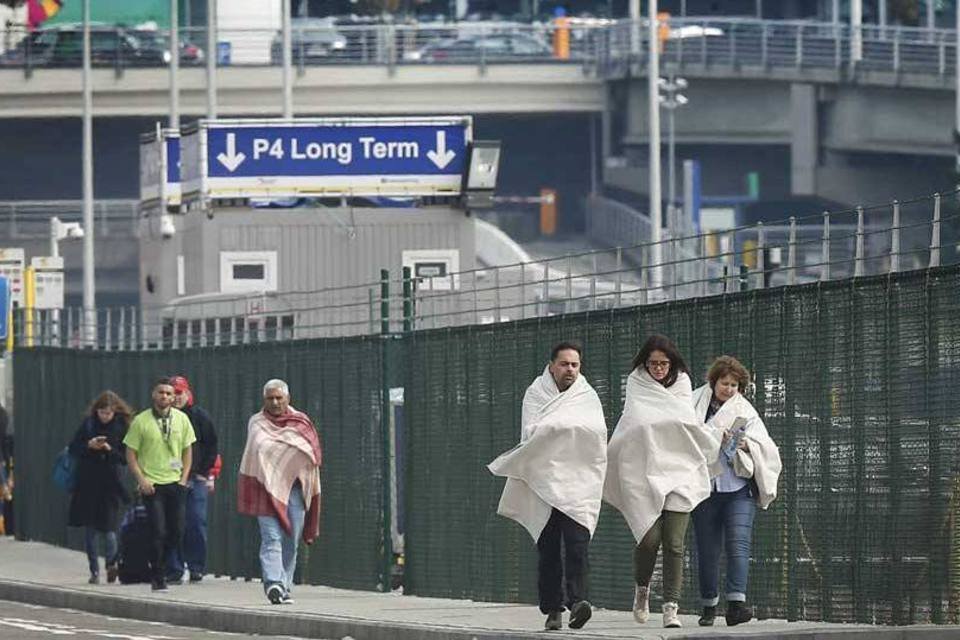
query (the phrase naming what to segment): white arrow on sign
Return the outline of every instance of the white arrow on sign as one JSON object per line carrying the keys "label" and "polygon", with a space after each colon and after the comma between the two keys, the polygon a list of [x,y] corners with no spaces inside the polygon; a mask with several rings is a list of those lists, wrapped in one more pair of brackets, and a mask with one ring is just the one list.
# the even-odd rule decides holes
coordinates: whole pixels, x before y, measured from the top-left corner
{"label": "white arrow on sign", "polygon": [[236,151],[236,134],[232,133],[228,133],[226,143],[226,153],[222,152],[218,154],[217,159],[228,171],[233,172],[243,163],[246,157],[244,153]]}
{"label": "white arrow on sign", "polygon": [[453,159],[456,155],[455,152],[446,149],[446,135],[444,131],[437,131],[436,136],[436,150],[432,150],[427,153],[428,158],[440,169],[444,169]]}

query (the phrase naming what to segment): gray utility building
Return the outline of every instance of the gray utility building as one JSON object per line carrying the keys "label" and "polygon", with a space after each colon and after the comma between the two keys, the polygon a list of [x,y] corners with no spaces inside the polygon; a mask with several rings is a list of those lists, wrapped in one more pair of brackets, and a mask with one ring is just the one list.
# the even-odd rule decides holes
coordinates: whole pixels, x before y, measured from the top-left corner
{"label": "gray utility building", "polygon": [[380,269],[389,269],[395,293],[405,260],[448,264],[450,271],[475,268],[475,221],[462,209],[440,205],[419,208],[305,207],[286,209],[253,209],[248,206],[226,206],[193,210],[169,216],[175,232],[164,231],[159,210],[145,216],[140,237],[140,296],[146,330],[162,331],[169,342],[176,334],[179,343],[201,339],[208,344],[288,337],[311,337],[368,333],[371,326],[379,327]]}

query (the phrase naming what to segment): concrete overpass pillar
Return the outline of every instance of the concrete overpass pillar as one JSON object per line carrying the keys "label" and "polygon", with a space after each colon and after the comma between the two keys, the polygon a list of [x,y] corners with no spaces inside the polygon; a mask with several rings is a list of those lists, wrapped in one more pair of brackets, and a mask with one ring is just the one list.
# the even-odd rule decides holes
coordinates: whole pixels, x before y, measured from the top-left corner
{"label": "concrete overpass pillar", "polygon": [[819,136],[817,90],[816,85],[795,83],[791,85],[790,96],[791,158],[791,192],[795,195],[815,195],[817,191],[816,181],[819,152]]}

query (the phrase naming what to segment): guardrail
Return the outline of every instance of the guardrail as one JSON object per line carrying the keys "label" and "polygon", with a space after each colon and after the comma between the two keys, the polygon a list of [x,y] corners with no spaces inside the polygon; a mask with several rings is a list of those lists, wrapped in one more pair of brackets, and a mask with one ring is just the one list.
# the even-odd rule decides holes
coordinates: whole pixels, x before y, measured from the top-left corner
{"label": "guardrail", "polygon": [[[646,56],[646,21],[572,20],[567,23],[446,23],[343,25],[293,29],[292,64],[302,72],[312,66],[375,65],[381,66],[462,64],[482,66],[500,64],[581,64],[589,71],[605,75],[623,74],[631,63],[643,63]],[[773,69],[846,69],[951,76],[956,64],[956,34],[954,30],[865,25],[855,32],[846,24],[803,21],[757,20],[738,18],[672,18],[663,32],[671,36],[663,42],[662,63],[681,68],[691,66]],[[80,67],[82,59],[75,27],[58,27],[31,31],[14,27],[3,36],[0,68],[20,68],[29,76],[37,68]],[[172,58],[167,31],[98,27],[92,31],[92,65],[113,68],[119,76],[128,68],[166,67]],[[219,66],[279,66],[282,62],[280,33],[274,29],[222,29],[217,33]],[[180,64],[186,67],[205,65],[206,28],[181,29]]]}
{"label": "guardrail", "polygon": [[[82,200],[13,200],[0,202],[0,236],[12,239],[50,237],[50,219],[55,216],[64,222],[82,222]],[[112,235],[133,236],[138,235],[140,219],[139,201],[130,199],[104,199],[94,201],[94,215],[95,231],[97,236],[108,236]]]}
{"label": "guardrail", "polygon": [[[21,346],[62,346],[107,349],[165,349],[396,332],[518,320],[587,311],[595,311],[764,288],[928,268],[960,262],[960,212],[956,193],[787,219],[780,223],[752,225],[714,232],[665,238],[658,253],[650,242],[523,263],[491,266],[429,278],[414,278],[410,273],[382,272],[381,280],[363,285],[284,293],[212,294],[183,298],[161,307],[99,309],[87,318],[79,308],[59,311],[18,310],[15,316],[16,343]],[[655,252],[663,256],[660,264],[650,264]]]}

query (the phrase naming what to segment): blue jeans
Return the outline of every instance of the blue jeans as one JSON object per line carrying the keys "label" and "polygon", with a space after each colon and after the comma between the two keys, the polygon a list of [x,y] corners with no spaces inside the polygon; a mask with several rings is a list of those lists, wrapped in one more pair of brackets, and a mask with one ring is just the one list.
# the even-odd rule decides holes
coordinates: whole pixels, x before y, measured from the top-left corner
{"label": "blue jeans", "polygon": [[746,601],[746,593],[754,516],[756,512],[756,502],[749,485],[735,492],[713,494],[694,509],[693,516],[697,552],[699,587],[703,606],[716,606],[718,602],[719,562],[721,549],[725,547],[727,564],[725,593],[728,601]]}
{"label": "blue jeans", "polygon": [[167,568],[168,576],[174,578],[180,578],[184,572],[185,564],[191,573],[204,574],[205,568],[207,541],[207,512],[208,490],[205,481],[192,477],[189,481],[185,504],[185,522],[182,549],[182,555],[177,549],[173,549],[167,557]]}
{"label": "blue jeans", "polygon": [[118,543],[116,531],[102,532],[92,527],[85,527],[85,548],[88,560],[91,575],[99,575],[99,566],[97,546],[97,534],[101,535],[105,543],[105,551],[106,565],[108,566],[117,564],[118,558]]}
{"label": "blue jeans", "polygon": [[305,513],[305,505],[301,487],[298,481],[293,487],[288,500],[287,515],[292,527],[291,535],[287,535],[275,516],[257,516],[261,538],[260,552],[263,586],[265,592],[271,585],[280,584],[288,593],[292,586],[296,562],[299,539],[303,528]]}

